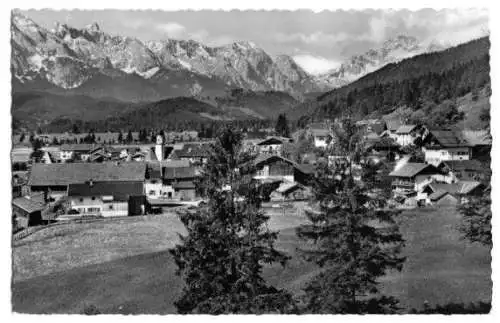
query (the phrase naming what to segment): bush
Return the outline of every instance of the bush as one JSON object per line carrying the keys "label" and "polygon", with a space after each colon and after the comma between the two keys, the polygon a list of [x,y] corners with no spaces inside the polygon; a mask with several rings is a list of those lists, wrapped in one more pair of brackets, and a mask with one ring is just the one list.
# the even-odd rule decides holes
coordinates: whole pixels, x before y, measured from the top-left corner
{"label": "bush", "polygon": [[491,309],[491,302],[479,302],[477,303],[471,303],[467,304],[461,303],[450,303],[443,305],[436,305],[435,307],[425,306],[423,310],[410,309],[410,314],[445,314],[449,315],[454,314],[488,314]]}
{"label": "bush", "polygon": [[98,308],[94,305],[89,305],[84,308],[83,313],[85,315],[96,315],[101,314],[101,313]]}

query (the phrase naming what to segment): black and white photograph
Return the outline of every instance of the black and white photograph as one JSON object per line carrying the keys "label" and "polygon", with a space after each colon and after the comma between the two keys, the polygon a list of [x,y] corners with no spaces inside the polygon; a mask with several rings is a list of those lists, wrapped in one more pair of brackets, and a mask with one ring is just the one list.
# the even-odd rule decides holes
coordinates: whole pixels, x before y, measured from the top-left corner
{"label": "black and white photograph", "polygon": [[191,10],[101,9],[21,9],[9,8],[9,34],[10,92],[4,91],[10,112],[9,147],[10,185],[5,194],[8,206],[11,271],[9,310],[16,314],[138,315],[319,314],[491,314],[493,289],[492,268],[492,176],[493,137],[490,98],[494,93],[490,69],[492,33],[490,9],[473,6],[466,8],[384,9],[375,8],[308,10]]}

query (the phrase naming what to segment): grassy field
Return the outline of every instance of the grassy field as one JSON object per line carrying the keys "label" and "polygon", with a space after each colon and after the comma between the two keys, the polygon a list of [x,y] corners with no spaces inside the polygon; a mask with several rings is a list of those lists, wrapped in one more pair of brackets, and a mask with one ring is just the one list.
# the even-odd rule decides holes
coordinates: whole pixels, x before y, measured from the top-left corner
{"label": "grassy field", "polygon": [[[175,313],[174,301],[181,293],[182,283],[175,275],[175,264],[166,249],[173,246],[177,240],[177,232],[183,232],[182,223],[174,216],[155,216],[134,218],[98,223],[59,226],[43,230],[17,243],[13,248],[14,269],[13,296],[13,310],[17,312],[36,313],[80,313],[85,306],[93,304],[105,313]],[[407,241],[404,252],[408,259],[401,273],[390,273],[382,279],[384,291],[398,297],[403,307],[421,307],[424,301],[434,304],[454,301],[465,302],[491,299],[490,258],[489,251],[480,246],[472,245],[460,240],[456,227],[459,217],[453,209],[407,211],[400,216],[401,229]],[[303,284],[319,269],[294,255],[300,243],[295,236],[295,226],[303,222],[303,218],[273,215],[269,224],[271,228],[281,230],[277,247],[294,257],[285,268],[278,265],[265,268],[264,275],[268,281],[298,294]]]}

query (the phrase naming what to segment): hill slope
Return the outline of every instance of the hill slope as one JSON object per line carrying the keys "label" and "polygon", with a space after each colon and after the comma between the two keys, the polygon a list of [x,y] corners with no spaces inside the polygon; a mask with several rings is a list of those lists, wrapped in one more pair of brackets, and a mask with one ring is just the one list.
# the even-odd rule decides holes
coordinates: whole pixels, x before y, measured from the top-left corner
{"label": "hill slope", "polygon": [[215,101],[217,105],[223,108],[236,109],[245,109],[252,112],[254,116],[264,119],[267,118],[275,119],[281,113],[285,113],[298,103],[296,99],[287,93],[283,92],[271,91],[260,92],[248,91],[241,89],[237,89],[231,91],[228,95],[221,97],[216,97]]}
{"label": "hill slope", "polygon": [[297,115],[301,111],[307,111],[313,114],[318,120],[327,117],[333,118],[343,115],[350,115],[356,118],[361,118],[367,115],[388,113],[400,106],[406,105],[415,110],[419,108],[422,101],[431,101],[438,104],[446,100],[453,100],[468,93],[473,90],[478,90],[490,84],[489,50],[490,46],[489,38],[481,38],[440,52],[425,54],[406,59],[398,63],[388,65],[350,84],[318,96],[316,102],[310,101],[298,106],[294,109]]}
{"label": "hill slope", "polygon": [[[13,245],[13,271],[12,302],[14,311],[25,313],[81,313],[86,306],[95,305],[102,313],[139,314],[162,314],[175,313],[174,301],[178,298],[182,290],[182,282],[175,274],[175,263],[166,249],[173,247],[178,240],[177,233],[186,233],[182,224],[175,215],[116,219],[92,223],[66,224],[44,229]],[[403,254],[408,257],[401,273],[388,273],[381,281],[384,292],[399,298],[403,309],[422,308],[426,300],[430,306],[452,302],[491,301],[491,257],[488,249],[480,245],[470,244],[462,240],[456,228],[460,218],[454,209],[441,209],[406,210],[400,217],[400,228],[406,243]],[[271,217],[270,229],[281,230],[276,247],[293,257],[284,268],[280,265],[266,266],[263,277],[272,284],[298,294],[306,281],[318,270],[315,266],[304,261],[297,252],[297,248],[303,247],[296,236],[294,227],[303,222],[305,218],[285,217],[279,215]]]}

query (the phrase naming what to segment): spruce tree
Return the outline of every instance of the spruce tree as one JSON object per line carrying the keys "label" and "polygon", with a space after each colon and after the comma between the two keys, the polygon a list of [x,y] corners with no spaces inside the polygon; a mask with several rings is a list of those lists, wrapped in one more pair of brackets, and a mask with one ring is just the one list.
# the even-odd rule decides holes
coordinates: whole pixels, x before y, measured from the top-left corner
{"label": "spruce tree", "polygon": [[132,143],[133,141],[133,136],[131,130],[129,130],[127,134],[126,141],[128,143]]}
{"label": "spruce tree", "polygon": [[361,180],[354,178],[353,172],[358,166],[368,162],[362,158],[363,145],[353,131],[352,123],[348,120],[342,123],[335,132],[337,152],[341,157],[327,165],[321,165],[317,170],[313,185],[314,198],[312,202],[312,210],[306,213],[310,223],[300,226],[297,230],[297,236],[310,243],[299,251],[306,260],[317,264],[322,270],[306,284],[304,300],[307,313],[348,313],[352,314],[373,313],[391,313],[397,311],[397,299],[382,294],[378,287],[378,279],[391,269],[401,270],[404,258],[399,255],[404,243],[394,219],[395,211],[385,208],[385,198],[377,186],[377,178],[374,174],[374,164],[369,164],[362,173]]}
{"label": "spruce tree", "polygon": [[[260,211],[260,200],[257,185],[248,180],[252,170],[252,160],[241,151],[242,136],[228,127],[218,134],[216,143],[211,146],[211,154],[197,186],[198,190],[208,201],[208,206],[197,209],[194,213],[180,215],[181,219],[188,232],[186,236],[181,236],[181,243],[170,250],[178,267],[177,273],[186,282],[182,295],[175,303],[180,314],[194,313],[219,314],[236,313],[242,314],[261,313],[285,313],[294,311],[293,297],[284,290],[280,290],[266,283],[262,276],[263,265],[278,262],[284,264],[289,258],[274,248],[274,243],[277,238],[277,232],[270,231],[265,224],[269,218]],[[245,198],[238,195],[239,188],[244,185],[247,187]]]}
{"label": "spruce tree", "polygon": [[278,136],[286,137],[290,137],[290,132],[287,119],[285,114],[280,114],[278,117],[275,128],[275,131]]}

